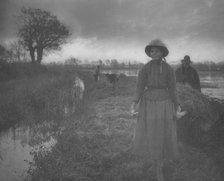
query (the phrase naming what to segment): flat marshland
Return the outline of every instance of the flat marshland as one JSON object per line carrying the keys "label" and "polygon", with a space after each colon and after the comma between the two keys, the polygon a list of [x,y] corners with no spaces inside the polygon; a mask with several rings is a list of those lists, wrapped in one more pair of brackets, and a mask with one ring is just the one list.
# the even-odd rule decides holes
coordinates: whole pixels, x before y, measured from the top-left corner
{"label": "flat marshland", "polygon": [[[73,180],[120,181],[153,180],[155,176],[152,167],[145,168],[143,164],[143,158],[135,157],[131,152],[132,142],[136,120],[130,113],[130,106],[132,102],[136,84],[136,77],[132,76],[124,76],[120,78],[116,87],[112,86],[103,75],[98,82],[94,82],[93,75],[93,71],[86,71],[64,66],[53,66],[47,68],[46,72],[34,77],[12,80],[6,82],[1,84],[1,89],[8,98],[2,97],[8,107],[4,107],[1,111],[8,110],[0,114],[12,120],[8,122],[8,127],[13,124],[17,124],[18,118],[20,118],[20,124],[36,124],[42,121],[53,121],[60,122],[61,131],[53,135],[54,139],[58,140],[51,150],[42,147],[37,151],[33,152],[34,158],[30,165],[28,172],[27,180]],[[224,125],[220,122],[221,116],[222,104],[209,99],[208,97],[198,93],[188,87],[177,85],[178,92],[182,106],[190,113],[178,122],[178,131],[180,146],[180,160],[173,165],[174,169],[174,179],[182,181],[218,181],[223,179],[223,168],[224,162],[223,149],[222,130],[220,125]],[[64,107],[70,100],[72,84],[75,76],[79,76],[84,82],[86,87],[83,101],[78,110],[74,113],[67,115],[63,114]],[[2,121],[2,125],[6,125]]]}

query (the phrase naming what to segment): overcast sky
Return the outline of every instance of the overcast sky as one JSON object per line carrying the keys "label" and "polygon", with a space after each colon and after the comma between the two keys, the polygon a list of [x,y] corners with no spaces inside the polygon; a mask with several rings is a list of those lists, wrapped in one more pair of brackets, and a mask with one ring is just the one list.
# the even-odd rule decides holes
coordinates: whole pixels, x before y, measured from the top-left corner
{"label": "overcast sky", "polygon": [[0,37],[1,43],[9,42],[15,35],[16,29],[15,16],[19,13],[21,6],[39,8],[49,11],[60,19],[73,33],[69,44],[65,45],[61,51],[45,58],[44,61],[56,60],[62,60],[72,56],[82,59],[96,60],[99,59],[110,59],[115,58],[121,60],[136,60],[144,62],[148,59],[144,52],[145,47],[153,38],[159,38],[166,43],[170,52],[167,61],[173,62],[178,61],[186,54],[190,55],[193,62],[210,60],[215,61],[219,61],[224,60],[224,0],[1,0],[0,3]]}

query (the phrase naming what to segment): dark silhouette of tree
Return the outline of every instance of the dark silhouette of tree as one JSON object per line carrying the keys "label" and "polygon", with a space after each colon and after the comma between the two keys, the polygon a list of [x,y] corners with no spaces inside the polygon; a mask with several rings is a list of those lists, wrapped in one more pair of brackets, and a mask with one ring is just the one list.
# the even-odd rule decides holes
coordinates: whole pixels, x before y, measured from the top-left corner
{"label": "dark silhouette of tree", "polygon": [[7,62],[9,58],[9,52],[4,46],[0,45],[0,63],[5,62]]}
{"label": "dark silhouette of tree", "polygon": [[22,40],[16,40],[12,42],[11,41],[9,48],[9,58],[10,60],[8,61],[13,62],[26,62],[27,60],[27,52],[23,45],[24,44],[20,41]]}
{"label": "dark silhouette of tree", "polygon": [[111,67],[116,68],[120,67],[119,66],[119,62],[115,59],[112,59],[111,62]]}
{"label": "dark silhouette of tree", "polygon": [[65,64],[69,64],[76,65],[76,66],[80,64],[81,64],[81,60],[78,59],[73,57],[68,58],[70,59],[65,60]]}
{"label": "dark silhouette of tree", "polygon": [[28,50],[30,54],[31,60],[33,63],[38,62],[36,63],[41,63],[43,55],[44,50],[48,51],[52,50],[56,50],[60,49],[60,45],[64,43],[65,43],[66,39],[70,34],[70,33],[67,27],[66,27],[58,20],[56,16],[52,15],[50,12],[44,11],[40,9],[28,8],[22,8],[21,10],[21,14],[19,17],[20,22],[19,22],[21,26],[20,26],[18,34],[27,50]]}

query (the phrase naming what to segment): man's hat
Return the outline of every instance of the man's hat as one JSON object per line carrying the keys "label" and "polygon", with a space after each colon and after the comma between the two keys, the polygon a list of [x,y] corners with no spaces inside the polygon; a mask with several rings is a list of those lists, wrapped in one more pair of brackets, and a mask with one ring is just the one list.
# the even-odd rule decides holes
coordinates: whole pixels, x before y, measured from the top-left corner
{"label": "man's hat", "polygon": [[185,55],[184,57],[185,58],[181,60],[182,63],[186,62],[187,63],[192,63],[189,55]]}

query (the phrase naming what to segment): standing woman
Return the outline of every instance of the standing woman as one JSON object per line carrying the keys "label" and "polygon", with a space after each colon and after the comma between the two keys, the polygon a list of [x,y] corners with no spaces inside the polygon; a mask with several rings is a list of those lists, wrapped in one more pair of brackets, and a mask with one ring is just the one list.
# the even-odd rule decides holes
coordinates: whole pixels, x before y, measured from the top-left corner
{"label": "standing woman", "polygon": [[135,131],[134,144],[134,153],[138,155],[145,156],[145,160],[149,161],[155,164],[157,181],[164,181],[164,177],[163,168],[164,164],[176,159],[178,156],[178,152],[176,128],[176,114],[177,110],[180,110],[176,93],[176,88],[175,75],[169,64],[164,61],[169,52],[165,44],[160,40],[157,39],[150,42],[145,48],[145,52],[152,60],[147,63],[139,72],[136,93],[132,107],[135,112],[136,106],[139,102],[139,110],[137,126]]}

